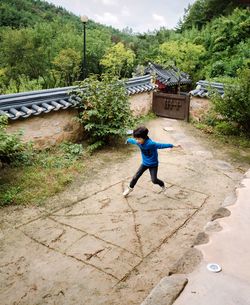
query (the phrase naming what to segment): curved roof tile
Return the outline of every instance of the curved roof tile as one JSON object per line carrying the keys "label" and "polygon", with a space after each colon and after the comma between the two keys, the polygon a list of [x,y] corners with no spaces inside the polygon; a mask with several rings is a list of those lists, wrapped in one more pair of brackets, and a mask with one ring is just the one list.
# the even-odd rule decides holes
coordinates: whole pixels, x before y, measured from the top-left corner
{"label": "curved roof tile", "polygon": [[152,75],[155,75],[157,80],[165,85],[173,86],[178,84],[180,80],[180,84],[191,84],[192,82],[189,75],[186,73],[182,72],[178,72],[178,69],[174,67],[173,68],[165,69],[161,66],[156,64],[150,63],[146,69],[145,72]]}
{"label": "curved roof tile", "polygon": [[210,82],[202,80],[199,80],[196,84],[196,89],[195,89],[189,92],[192,96],[207,97],[210,95],[211,89],[212,91],[216,90],[219,94],[223,96],[224,94],[224,84],[222,83],[214,82]]}

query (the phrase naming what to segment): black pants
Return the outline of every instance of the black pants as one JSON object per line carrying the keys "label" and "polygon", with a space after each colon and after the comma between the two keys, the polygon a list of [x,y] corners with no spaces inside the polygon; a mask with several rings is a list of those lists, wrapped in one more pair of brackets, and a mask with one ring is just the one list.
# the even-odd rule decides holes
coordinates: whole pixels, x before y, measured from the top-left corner
{"label": "black pants", "polygon": [[155,184],[157,184],[162,187],[164,186],[164,182],[157,178],[158,166],[154,167],[149,167],[142,164],[136,173],[131,181],[129,186],[132,188],[135,186],[138,180],[144,172],[148,169],[149,169],[151,177],[152,182]]}

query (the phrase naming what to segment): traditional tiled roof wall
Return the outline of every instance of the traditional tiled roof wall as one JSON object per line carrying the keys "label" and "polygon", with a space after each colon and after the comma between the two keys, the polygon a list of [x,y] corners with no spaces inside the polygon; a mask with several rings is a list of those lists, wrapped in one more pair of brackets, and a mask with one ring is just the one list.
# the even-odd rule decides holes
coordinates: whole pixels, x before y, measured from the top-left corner
{"label": "traditional tiled roof wall", "polygon": [[67,93],[71,90],[75,89],[75,87],[67,87],[63,88],[60,88],[44,90],[13,94],[5,95],[0,96],[0,114],[6,114],[10,119],[15,120],[21,117],[26,118],[33,115],[39,115],[42,113],[47,113],[53,110],[65,109],[72,106],[76,104],[76,100],[72,100]]}
{"label": "traditional tiled roof wall", "polygon": [[195,89],[189,92],[193,96],[204,97],[208,97],[211,92],[212,91],[216,90],[219,94],[223,96],[224,94],[224,86],[222,83],[214,82],[210,82],[202,80],[201,80],[196,83],[197,84],[196,89]]}
{"label": "traditional tiled roof wall", "polygon": [[[30,92],[13,94],[3,95],[0,96],[0,115],[6,115],[12,120],[16,120],[20,118],[26,118],[35,115],[35,116],[52,111],[56,111],[60,109],[66,109],[70,107],[75,107],[79,101],[79,97],[71,97],[69,94],[70,91],[77,89],[76,85],[70,87],[58,88],[45,90],[35,91]],[[148,92],[154,90],[155,86],[151,81],[151,76],[147,75],[146,76],[136,77],[128,80],[125,84],[128,95],[131,95],[144,92]]]}
{"label": "traditional tiled roof wall", "polygon": [[154,90],[156,87],[156,85],[151,82],[151,78],[152,79],[150,75],[144,75],[146,76],[142,76],[129,79],[126,83],[126,88],[129,95],[131,95],[135,94]]}
{"label": "traditional tiled roof wall", "polygon": [[192,81],[187,73],[181,72],[180,71],[180,76],[177,69],[173,68],[167,69],[163,69],[162,66],[150,63],[146,69],[146,73],[154,74],[155,75],[157,80],[163,84],[165,85],[172,86],[178,85],[179,81],[183,85],[192,83]]}

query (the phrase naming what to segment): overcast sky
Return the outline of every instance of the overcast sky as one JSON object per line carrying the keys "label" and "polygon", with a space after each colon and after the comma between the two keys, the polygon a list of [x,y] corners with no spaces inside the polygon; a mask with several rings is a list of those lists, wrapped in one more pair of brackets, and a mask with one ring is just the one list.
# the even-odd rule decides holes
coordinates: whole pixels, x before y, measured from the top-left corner
{"label": "overcast sky", "polygon": [[157,29],[162,26],[170,29],[176,26],[177,22],[184,14],[184,10],[188,5],[189,3],[193,4],[196,0],[128,0],[124,1],[120,0],[47,0],[57,6],[61,6],[74,13],[77,15],[87,15],[90,19],[103,24],[110,25],[116,28],[122,29],[126,27],[132,28],[134,32],[146,32],[148,29],[151,30]]}

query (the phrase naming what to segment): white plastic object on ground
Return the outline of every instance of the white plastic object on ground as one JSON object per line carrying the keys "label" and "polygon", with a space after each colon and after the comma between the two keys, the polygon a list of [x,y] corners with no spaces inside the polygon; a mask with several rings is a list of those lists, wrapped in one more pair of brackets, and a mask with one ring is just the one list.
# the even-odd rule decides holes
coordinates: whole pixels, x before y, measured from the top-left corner
{"label": "white plastic object on ground", "polygon": [[212,272],[215,272],[216,273],[221,271],[222,269],[218,264],[214,263],[211,263],[207,265],[207,269]]}

